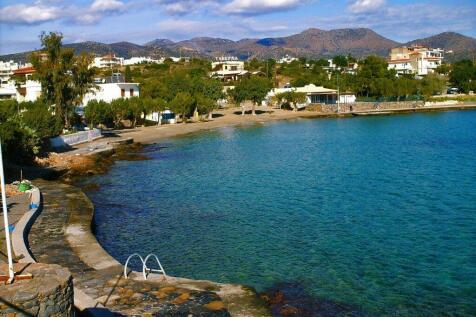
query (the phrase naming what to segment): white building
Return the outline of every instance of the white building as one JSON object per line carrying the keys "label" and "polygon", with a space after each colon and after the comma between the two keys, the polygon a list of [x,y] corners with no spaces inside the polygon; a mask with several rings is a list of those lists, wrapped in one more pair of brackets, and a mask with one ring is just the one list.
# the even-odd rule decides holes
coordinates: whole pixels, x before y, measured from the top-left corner
{"label": "white building", "polygon": [[130,65],[134,65],[144,63],[152,63],[159,64],[163,63],[165,59],[164,58],[158,59],[154,59],[150,57],[131,57],[133,58],[123,60],[123,65],[125,66]]}
{"label": "white building", "polygon": [[292,62],[298,60],[298,58],[287,55],[283,56],[285,57],[280,58],[277,62],[278,64],[282,64],[286,63],[287,64]]}
{"label": "white building", "polygon": [[42,92],[41,89],[41,83],[37,81],[27,79],[25,83],[18,86],[16,85],[15,81],[9,81],[8,83],[4,84],[0,87],[0,99],[15,99],[19,102],[31,102],[35,101],[40,97]]}
{"label": "white building", "polygon": [[418,76],[424,76],[434,72],[435,69],[440,66],[444,58],[444,51],[438,48],[436,49],[428,48],[421,46],[417,46],[405,47],[401,47],[395,48],[391,50],[388,62],[388,69],[393,69],[397,71],[397,76],[403,74],[414,74]]}
{"label": "white building", "polygon": [[354,94],[349,93],[345,93],[340,96],[337,90],[327,88],[320,86],[315,86],[314,84],[310,84],[303,87],[298,87],[276,88],[272,89],[267,95],[264,104],[268,105],[272,105],[272,99],[275,95],[286,92],[290,92],[305,93],[307,98],[306,102],[296,106],[299,108],[305,107],[310,104],[336,104],[339,98],[339,103],[351,103],[355,102],[356,98]]}
{"label": "white building", "polygon": [[0,87],[0,99],[16,99],[17,97],[17,87],[16,87],[14,82],[6,82],[8,83],[3,83]]}
{"label": "white building", "polygon": [[105,68],[118,67],[123,65],[124,63],[124,58],[120,57],[116,57],[115,54],[107,54],[107,55],[100,57],[95,57],[91,66],[94,67],[101,68]]}
{"label": "white building", "polygon": [[153,113],[147,115],[145,119],[156,122],[160,125],[163,124],[175,124],[177,121],[175,113],[174,113],[170,110],[165,110],[161,112],[151,112]]}
{"label": "white building", "polygon": [[223,81],[227,81],[238,80],[245,76],[249,75],[249,72],[245,70],[244,63],[243,61],[231,60],[212,62],[211,67],[212,65],[212,72],[210,73],[210,77],[218,78]]}
{"label": "white building", "polygon": [[31,66],[31,64],[27,64],[23,65],[19,63],[17,63],[12,60],[8,61],[0,61],[0,84],[7,84],[14,72],[20,68],[24,67]]}
{"label": "white building", "polygon": [[122,75],[118,73],[114,73],[112,76],[107,78],[102,81],[102,83],[96,84],[97,88],[93,91],[85,95],[82,103],[83,107],[86,106],[89,101],[94,100],[101,101],[110,102],[116,99],[123,98],[137,97],[140,95],[139,84],[137,83],[126,83]]}
{"label": "white building", "polygon": [[41,82],[30,79],[33,74],[35,70],[30,64],[26,64],[31,66],[24,67],[20,67],[12,71],[11,75],[8,76],[14,75],[20,77],[24,77],[24,81],[20,81],[23,83],[17,83],[13,80],[9,80],[4,82],[0,85],[0,99],[15,99],[20,102],[24,102],[35,101],[41,96]]}

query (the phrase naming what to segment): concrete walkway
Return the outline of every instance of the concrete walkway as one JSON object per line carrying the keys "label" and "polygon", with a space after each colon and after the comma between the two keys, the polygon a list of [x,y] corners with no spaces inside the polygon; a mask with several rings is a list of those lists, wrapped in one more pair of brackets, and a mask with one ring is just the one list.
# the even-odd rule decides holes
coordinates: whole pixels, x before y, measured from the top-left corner
{"label": "concrete walkway", "polygon": [[[23,214],[29,210],[29,206],[30,200],[28,194],[16,195],[18,196],[7,197],[7,204],[8,212],[9,224],[15,226],[18,221],[23,215]],[[7,262],[7,252],[5,240],[5,233],[3,219],[3,212],[0,207],[0,216],[1,220],[0,233],[0,262]],[[1,198],[0,201],[1,204]]]}
{"label": "concrete walkway", "polygon": [[[204,281],[185,280],[171,277],[167,282],[161,277],[146,281],[136,274],[127,280],[123,276],[123,266],[103,254],[103,249],[94,241],[86,244],[79,241],[68,242],[68,233],[91,225],[83,223],[91,220],[92,212],[91,203],[77,187],[53,182],[38,182],[38,187],[42,190],[44,204],[42,212],[31,229],[29,236],[29,242],[32,253],[38,262],[58,264],[69,269],[74,279],[75,292],[81,292],[96,304],[88,310],[95,312],[111,312],[122,315],[137,316],[270,316],[267,310],[252,291],[247,292],[239,286],[220,284]],[[95,255],[105,257],[104,262],[100,259],[88,257],[88,248],[92,250],[99,248]],[[85,261],[95,266],[108,266],[102,269],[92,268]]]}

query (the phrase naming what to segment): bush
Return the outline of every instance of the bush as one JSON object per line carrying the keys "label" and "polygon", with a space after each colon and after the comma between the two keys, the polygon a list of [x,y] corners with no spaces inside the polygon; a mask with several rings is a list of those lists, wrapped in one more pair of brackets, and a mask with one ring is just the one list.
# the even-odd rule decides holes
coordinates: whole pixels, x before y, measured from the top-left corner
{"label": "bush", "polygon": [[34,130],[24,125],[17,114],[16,114],[0,124],[0,135],[3,153],[6,158],[18,162],[30,162],[35,155],[39,153],[41,143]]}
{"label": "bush", "polygon": [[9,159],[20,162],[30,162],[32,158],[40,152],[47,143],[48,139],[61,133],[62,129],[62,124],[61,120],[53,115],[45,104],[40,102],[28,103],[19,103],[13,100],[0,101],[0,136],[5,156]]}
{"label": "bush", "polygon": [[63,125],[59,117],[55,116],[49,111],[47,106],[40,102],[30,103],[27,107],[29,110],[22,112],[21,117],[22,122],[27,126],[36,132],[36,135],[43,141],[51,137],[54,137],[61,134]]}

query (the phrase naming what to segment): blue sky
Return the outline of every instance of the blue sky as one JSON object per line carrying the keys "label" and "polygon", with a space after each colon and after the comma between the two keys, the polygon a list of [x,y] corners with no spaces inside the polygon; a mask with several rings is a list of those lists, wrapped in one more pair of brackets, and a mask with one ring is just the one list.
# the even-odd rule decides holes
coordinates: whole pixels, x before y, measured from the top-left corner
{"label": "blue sky", "polygon": [[382,35],[394,40],[403,42],[447,31],[454,31],[476,38],[476,0],[427,0],[421,1],[397,0],[261,0],[96,0],[0,0],[0,54],[17,52],[39,48],[39,34],[43,31],[59,31],[63,33],[67,43],[90,40],[107,43],[126,41],[142,44],[155,38],[168,38],[172,40],[181,40],[199,36],[209,36],[233,39],[270,37],[294,34],[311,27],[327,30],[336,28],[369,27]]}

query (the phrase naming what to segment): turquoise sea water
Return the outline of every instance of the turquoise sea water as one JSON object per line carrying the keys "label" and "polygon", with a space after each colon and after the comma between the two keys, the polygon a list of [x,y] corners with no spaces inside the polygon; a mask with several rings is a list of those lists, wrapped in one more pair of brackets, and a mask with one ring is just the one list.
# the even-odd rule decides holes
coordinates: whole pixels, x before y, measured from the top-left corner
{"label": "turquoise sea water", "polygon": [[302,283],[314,296],[355,305],[370,314],[381,316],[476,316],[476,111],[339,119],[299,120],[266,124],[247,128],[226,128],[160,143],[146,148],[150,161],[118,161],[110,172],[87,180],[101,184],[100,190],[88,192],[96,207],[95,226],[98,239],[108,252],[124,263],[127,256],[135,252],[142,254],[157,253],[169,274],[193,278],[247,284],[261,291],[276,283],[289,281]]}

